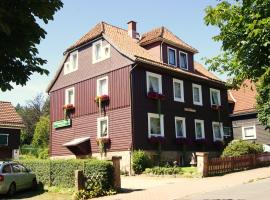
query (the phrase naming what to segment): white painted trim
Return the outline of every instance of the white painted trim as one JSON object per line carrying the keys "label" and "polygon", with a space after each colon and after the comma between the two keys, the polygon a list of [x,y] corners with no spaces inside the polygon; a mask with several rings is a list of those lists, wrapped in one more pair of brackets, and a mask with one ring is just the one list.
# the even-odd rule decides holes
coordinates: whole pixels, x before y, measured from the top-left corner
{"label": "white painted trim", "polygon": [[[102,39],[101,39],[97,41],[92,44],[92,62],[93,64],[101,61],[102,60]],[[96,59],[96,45],[99,44],[100,44],[100,55],[101,57],[98,59]]]}
{"label": "white painted trim", "polygon": [[213,104],[212,99],[212,94],[213,92],[217,92],[218,94],[218,105],[221,105],[221,99],[220,94],[220,90],[212,88],[210,88],[210,98],[211,106],[216,104]]}
{"label": "white painted trim", "polygon": [[70,54],[70,63],[72,63],[71,59],[73,59],[73,54],[76,54],[78,56],[76,56],[77,60],[76,61],[76,65],[74,69],[74,66],[71,66],[72,70],[70,71],[76,71],[78,68],[78,62],[79,58],[78,55],[79,56],[78,51],[79,50],[75,51],[71,53]]}
{"label": "white painted trim", "polygon": [[[205,139],[205,131],[204,124],[204,120],[195,119],[194,121],[195,127],[195,136],[196,140],[201,139]],[[200,123],[201,124],[202,132],[202,137],[201,138],[197,137],[196,128],[196,123]]]}
{"label": "white painted trim", "polygon": [[[153,113],[148,113],[148,137],[150,138],[152,136],[157,136],[164,137],[164,115],[160,115],[160,116],[159,118],[159,114]],[[160,130],[161,134],[160,135],[156,134],[151,134],[151,129],[150,118],[156,118],[160,119]]]}
{"label": "white painted trim", "polygon": [[147,93],[148,93],[150,88],[148,87],[150,87],[149,80],[149,76],[155,77],[158,78],[159,89],[158,93],[162,94],[162,76],[159,74],[154,73],[147,71],[146,73],[146,77],[147,81],[146,79],[147,85]]}
{"label": "white painted trim", "polygon": [[[257,138],[256,133],[256,125],[255,124],[252,126],[243,126],[242,129],[242,138],[243,140],[256,139]],[[254,133],[253,137],[246,137],[245,134],[245,129],[247,128],[253,128],[254,132]]]}
{"label": "white painted trim", "polygon": [[[102,49],[103,55],[103,60],[104,60],[110,57],[110,44],[105,45]],[[108,48],[109,52],[108,50],[108,54],[106,57],[105,53],[105,49]]]}
{"label": "white painted trim", "polygon": [[[176,138],[186,138],[186,125],[185,118],[183,117],[177,117],[176,115],[175,120],[175,132]],[[177,121],[182,121],[183,123],[183,136],[182,137],[178,136],[177,135]]]}
{"label": "white painted trim", "polygon": [[8,146],[9,144],[9,134],[6,134],[2,133],[4,134],[0,133],[0,135],[8,136],[7,137],[7,143],[6,144],[2,144],[2,146]]}
{"label": "white painted trim", "polygon": [[233,95],[232,94],[231,90],[230,92],[229,90],[229,94],[235,103],[237,102]]}
{"label": "white painted trim", "polygon": [[[179,51],[179,66],[181,69],[188,70],[189,68],[188,63],[189,65],[188,60],[188,53],[181,51]],[[181,65],[181,55],[180,54],[182,53],[186,55],[186,58],[187,68],[182,68]]]}
{"label": "white painted trim", "polygon": [[[173,78],[173,91],[174,97],[174,101],[180,102],[184,102],[184,84],[182,80],[180,80]],[[180,85],[181,94],[181,98],[176,97],[175,94],[175,86],[174,88],[175,84],[174,86],[175,83],[179,83]]]}
{"label": "white painted trim", "polygon": [[[66,89],[65,90],[65,105],[69,104],[73,104],[75,107],[75,87],[71,87]],[[73,92],[73,96],[71,101],[73,102],[68,102],[68,92],[72,90]]]}
{"label": "white painted trim", "polygon": [[[202,86],[197,84],[192,83],[192,91],[193,103],[194,105],[198,105],[202,106],[203,105],[202,94]],[[199,95],[200,101],[199,102],[195,102],[194,99],[194,92],[193,88],[198,88],[199,90]]]}
{"label": "white painted trim", "polygon": [[[70,66],[70,65],[69,61],[68,61],[64,63],[64,75],[68,74],[69,72],[70,74],[70,68],[69,70]],[[68,67],[67,68],[67,66],[68,66]]]}
{"label": "white painted trim", "polygon": [[[107,76],[97,79],[97,86],[96,90],[97,88],[96,92],[97,96],[104,95],[108,95],[109,94],[108,91],[108,84],[109,86],[108,81],[108,76]],[[106,90],[105,94],[100,94],[100,89],[99,91],[100,85],[100,81],[103,81],[101,80],[106,80]]]}
{"label": "white painted trim", "polygon": [[[223,127],[223,123],[219,122],[212,122],[212,126],[213,140],[216,141],[223,141],[224,137]],[[216,138],[215,136],[214,129],[214,125],[218,125],[220,129],[221,134],[221,138]]]}
{"label": "white painted trim", "polygon": [[[108,116],[104,116],[106,117],[101,117],[97,118],[97,137],[100,138],[109,138],[109,121]],[[101,129],[100,125],[101,121],[105,121],[106,119],[107,125],[107,135],[105,137],[101,137],[100,131]]]}
{"label": "white painted trim", "polygon": [[[176,49],[175,49],[171,47],[167,47],[167,62],[169,65],[176,66],[177,66],[177,56]],[[169,50],[173,50],[175,54],[175,65],[171,64],[170,64],[169,59]]]}

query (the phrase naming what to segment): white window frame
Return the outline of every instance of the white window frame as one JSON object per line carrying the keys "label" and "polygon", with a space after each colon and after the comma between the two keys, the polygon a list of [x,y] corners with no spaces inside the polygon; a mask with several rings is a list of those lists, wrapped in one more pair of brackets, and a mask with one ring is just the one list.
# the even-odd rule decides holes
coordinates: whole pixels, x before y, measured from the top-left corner
{"label": "white window frame", "polygon": [[[65,91],[65,105],[69,104],[73,104],[75,107],[75,87],[69,87],[71,88],[67,88]],[[71,91],[73,91],[72,103],[69,103],[68,100],[68,95],[69,91],[73,90]]]}
{"label": "white window frame", "polygon": [[78,68],[78,64],[79,56],[78,58],[79,53],[78,55],[78,50],[71,53],[70,54],[70,59],[69,57],[70,61],[70,64],[74,62],[72,62],[73,56],[75,53],[77,55],[76,66],[75,67],[70,65],[72,70],[71,69],[72,72],[77,70]]}
{"label": "white window frame", "polygon": [[[108,76],[107,76],[97,79],[97,86],[96,90],[97,88],[96,92],[97,96],[104,95],[108,95],[108,87],[109,85],[108,80]],[[107,85],[106,86],[106,93],[104,94],[100,94],[100,90],[99,89],[100,85],[100,81],[103,81],[101,80],[106,80]]]}
{"label": "white window frame", "polygon": [[[156,137],[164,137],[164,115],[160,115],[159,117],[159,114],[153,113],[148,113],[148,136],[149,138],[153,136]],[[156,118],[160,119],[160,130],[161,134],[160,135],[156,134],[151,134],[151,124],[150,124],[151,122],[150,118]]]}
{"label": "white window frame", "polygon": [[[216,141],[223,141],[224,137],[223,127],[223,123],[219,122],[212,122],[212,126],[213,140]],[[214,125],[218,125],[220,129],[221,134],[221,138],[216,138],[215,136],[214,129]]]}
{"label": "white window frame", "polygon": [[[179,66],[181,69],[188,70],[189,69],[188,64],[188,53],[181,51],[179,51]],[[182,53],[186,55],[186,58],[187,68],[182,68],[181,65],[181,55],[180,54]]]}
{"label": "white window frame", "polygon": [[5,144],[0,144],[0,146],[8,146],[9,142],[9,134],[0,133],[0,135],[8,136],[7,137],[7,143]]}
{"label": "white window frame", "polygon": [[[92,46],[92,62],[93,64],[101,61],[103,56],[102,55],[102,40],[97,40],[99,41],[94,42]],[[96,45],[99,44],[100,44],[100,50],[101,52],[100,51],[101,57],[98,59],[96,59]]]}
{"label": "white window frame", "polygon": [[[175,130],[176,138],[186,138],[186,125],[185,118],[183,117],[175,117]],[[183,136],[181,137],[177,135],[177,121],[182,121],[183,125]]]}
{"label": "white window frame", "polygon": [[[196,140],[205,139],[205,131],[204,124],[204,120],[196,119],[194,120],[195,130],[195,138]],[[200,123],[202,128],[202,137],[201,138],[197,137],[196,128],[196,124],[199,123]]]}
{"label": "white window frame", "polygon": [[[71,72],[70,67],[71,67],[69,61],[68,61],[64,63],[64,75],[69,74]],[[67,66],[68,66],[68,67],[67,68]]]}
{"label": "white window frame", "polygon": [[217,92],[218,94],[218,104],[220,107],[221,103],[220,90],[212,88],[210,88],[210,96],[211,106],[215,105],[214,103],[213,105],[212,98],[212,92]]}
{"label": "white window frame", "polygon": [[[251,140],[252,139],[253,140],[257,138],[256,131],[256,125],[252,125],[250,126],[243,126],[242,129],[242,136],[243,140]],[[251,126],[254,130],[254,134],[253,137],[246,137],[245,134],[245,129],[247,128],[251,128]]]}
{"label": "white window frame", "polygon": [[[167,47],[167,56],[168,64],[173,66],[177,66],[177,56],[176,49],[169,47]],[[175,55],[175,64],[170,64],[169,55],[169,50],[173,50]]]}
{"label": "white window frame", "polygon": [[[182,80],[175,79],[173,78],[173,89],[174,97],[174,101],[180,102],[184,102],[184,84]],[[179,98],[174,95],[176,95],[175,88],[175,84],[174,86],[175,83],[179,83],[180,85],[181,94],[181,98]]]}
{"label": "white window frame", "polygon": [[[104,58],[102,59],[106,59],[110,57],[110,44],[105,45],[102,49],[103,55]],[[105,49],[108,48],[109,50],[107,57],[105,54]]]}
{"label": "white window frame", "polygon": [[149,76],[155,77],[158,78],[159,89],[158,93],[161,94],[162,94],[162,75],[150,72],[147,71],[146,73],[146,77],[147,81],[146,79],[147,85],[147,94],[150,90],[148,89],[150,89]]}
{"label": "white window frame", "polygon": [[[109,120],[108,116],[104,116],[106,117],[101,117],[97,118],[97,137],[100,138],[109,138]],[[99,125],[101,125],[101,121],[103,121],[106,120],[107,122],[107,135],[103,137],[101,137],[100,130],[101,130],[101,126]]]}
{"label": "white window frame", "polygon": [[[192,91],[193,103],[194,105],[198,105],[202,106],[203,105],[202,94],[202,86],[197,84],[194,84],[193,82],[192,87]],[[199,90],[199,95],[200,101],[199,102],[193,101],[195,100],[194,97],[194,88],[198,88]]]}

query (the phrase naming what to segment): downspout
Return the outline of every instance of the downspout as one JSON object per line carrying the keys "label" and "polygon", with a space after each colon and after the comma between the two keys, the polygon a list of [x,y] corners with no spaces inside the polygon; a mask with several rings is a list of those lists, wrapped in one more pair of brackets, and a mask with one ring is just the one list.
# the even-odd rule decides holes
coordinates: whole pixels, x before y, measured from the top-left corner
{"label": "downspout", "polygon": [[135,69],[138,64],[136,64],[130,69],[129,73],[130,77],[130,92],[131,96],[130,100],[131,110],[131,132],[132,142],[131,142],[129,154],[130,158],[130,164],[129,175],[132,175],[132,153],[134,149],[134,142],[133,144],[134,138],[134,122],[133,124],[134,118],[134,111],[133,104],[134,100],[133,89],[133,80],[132,73],[134,69]]}

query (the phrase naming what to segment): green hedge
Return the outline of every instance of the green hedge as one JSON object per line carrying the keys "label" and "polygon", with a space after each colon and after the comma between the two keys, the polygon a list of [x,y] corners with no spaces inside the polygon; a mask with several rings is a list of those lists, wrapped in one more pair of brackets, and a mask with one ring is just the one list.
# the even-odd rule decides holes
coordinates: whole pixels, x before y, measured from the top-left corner
{"label": "green hedge", "polygon": [[36,159],[32,160],[20,160],[19,162],[26,166],[28,168],[32,170],[37,176],[37,180],[45,185],[64,187],[74,187],[75,178],[74,171],[77,170],[83,170],[85,175],[89,176],[97,173],[102,174],[102,181],[101,179],[103,189],[110,189],[113,185],[113,167],[111,162],[91,159],[85,160],[78,160],[73,159],[67,160],[47,160]]}

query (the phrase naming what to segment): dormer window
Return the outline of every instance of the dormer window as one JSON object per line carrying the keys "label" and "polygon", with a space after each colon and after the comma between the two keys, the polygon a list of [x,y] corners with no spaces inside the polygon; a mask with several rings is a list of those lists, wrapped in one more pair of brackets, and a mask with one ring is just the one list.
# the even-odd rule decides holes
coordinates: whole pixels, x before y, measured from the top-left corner
{"label": "dormer window", "polygon": [[176,66],[176,50],[172,48],[168,47],[168,64]]}
{"label": "dormer window", "polygon": [[76,71],[78,68],[78,51],[73,51],[75,52],[70,53],[69,62],[66,62],[64,65],[64,75],[65,75],[72,72]]}
{"label": "dormer window", "polygon": [[180,64],[180,68],[187,70],[188,70],[188,54],[184,52],[181,52],[180,50],[179,54],[179,58],[180,58],[179,62]]}
{"label": "dormer window", "polygon": [[102,42],[102,40],[100,40],[98,41],[94,43],[93,44],[92,62],[95,63],[96,63],[106,59],[110,57],[110,45],[108,44],[103,47]]}

